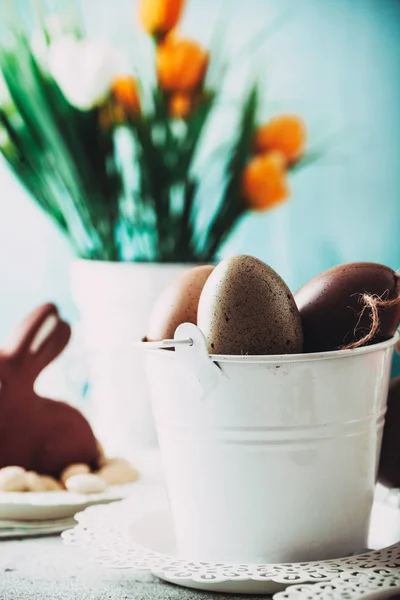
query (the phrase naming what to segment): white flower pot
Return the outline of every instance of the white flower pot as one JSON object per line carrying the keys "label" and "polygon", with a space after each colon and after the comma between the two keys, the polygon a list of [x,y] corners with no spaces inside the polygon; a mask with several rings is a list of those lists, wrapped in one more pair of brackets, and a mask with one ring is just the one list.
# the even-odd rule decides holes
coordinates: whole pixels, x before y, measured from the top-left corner
{"label": "white flower pot", "polygon": [[72,294],[81,316],[81,327],[88,358],[90,381],[91,421],[96,433],[108,454],[135,459],[138,452],[156,447],[156,437],[147,389],[142,352],[133,347],[133,343],[141,340],[146,334],[146,327],[151,307],[158,296],[176,276],[188,269],[190,265],[146,263],[118,263],[102,261],[78,260],[73,263],[71,271]]}
{"label": "white flower pot", "polygon": [[366,547],[386,405],[393,349],[399,335],[383,343],[357,349],[323,353],[274,356],[208,356],[204,338],[196,326],[185,324],[176,329],[175,339],[192,339],[192,346],[178,346],[175,351],[151,350],[146,351],[151,396],[179,552],[184,559],[236,563],[265,563],[298,562],[333,558],[358,552]]}

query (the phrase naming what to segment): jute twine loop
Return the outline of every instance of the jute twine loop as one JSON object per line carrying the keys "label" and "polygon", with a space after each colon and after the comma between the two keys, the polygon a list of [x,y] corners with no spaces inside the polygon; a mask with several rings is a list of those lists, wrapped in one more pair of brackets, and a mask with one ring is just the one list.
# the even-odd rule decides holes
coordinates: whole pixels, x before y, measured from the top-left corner
{"label": "jute twine loop", "polygon": [[372,340],[379,330],[380,326],[379,313],[379,309],[386,309],[400,304],[400,295],[396,298],[389,300],[385,300],[381,297],[377,295],[365,294],[360,294],[360,300],[364,305],[353,333],[356,335],[357,329],[366,310],[370,309],[370,323],[371,321],[370,331],[363,337],[359,340],[350,344],[341,347],[342,350],[355,349],[367,344]]}

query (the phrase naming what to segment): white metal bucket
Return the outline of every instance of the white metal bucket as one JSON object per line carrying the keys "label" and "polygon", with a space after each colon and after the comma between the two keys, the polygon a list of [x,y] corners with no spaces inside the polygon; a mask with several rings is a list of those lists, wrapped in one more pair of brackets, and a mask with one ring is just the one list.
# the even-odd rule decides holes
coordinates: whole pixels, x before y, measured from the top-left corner
{"label": "white metal bucket", "polygon": [[178,346],[175,352],[160,349],[147,352],[147,369],[152,403],[179,552],[182,556],[196,560],[256,563],[319,560],[350,554],[366,547],[386,403],[393,349],[398,335],[386,342],[358,349],[314,354],[267,356],[208,356],[203,335],[195,325],[185,324],[178,328],[174,339],[192,338],[194,344]]}

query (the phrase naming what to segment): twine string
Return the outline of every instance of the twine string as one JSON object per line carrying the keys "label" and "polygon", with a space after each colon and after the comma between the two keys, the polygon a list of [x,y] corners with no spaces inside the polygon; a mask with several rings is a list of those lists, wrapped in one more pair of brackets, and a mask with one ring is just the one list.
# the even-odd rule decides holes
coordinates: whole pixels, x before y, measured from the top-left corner
{"label": "twine string", "polygon": [[342,350],[355,349],[368,344],[375,336],[380,329],[379,309],[385,309],[400,305],[400,293],[396,298],[389,300],[385,300],[379,296],[365,293],[360,295],[360,300],[364,305],[359,317],[356,327],[354,329],[354,335],[356,335],[357,329],[366,310],[370,310],[370,331],[360,339],[350,344],[341,347]]}

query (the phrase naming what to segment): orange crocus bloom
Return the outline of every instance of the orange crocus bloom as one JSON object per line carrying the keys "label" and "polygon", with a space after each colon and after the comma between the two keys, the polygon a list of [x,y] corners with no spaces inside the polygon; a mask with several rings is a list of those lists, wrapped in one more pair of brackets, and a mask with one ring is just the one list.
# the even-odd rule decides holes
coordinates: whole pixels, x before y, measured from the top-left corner
{"label": "orange crocus bloom", "polygon": [[276,151],[253,157],[246,167],[242,175],[242,193],[247,205],[251,210],[260,211],[264,211],[274,207],[282,203],[289,195],[289,190],[286,180],[285,158],[282,153]]}
{"label": "orange crocus bloom", "polygon": [[259,128],[256,133],[255,138],[255,151],[262,153],[272,150],[277,150],[283,153],[289,163],[298,160],[304,152],[306,140],[306,128],[302,119],[295,115],[282,115],[274,118]]}
{"label": "orange crocus bloom", "polygon": [[120,77],[114,80],[111,87],[112,96],[117,106],[123,109],[128,116],[135,116],[140,114],[140,106],[139,87],[135,78],[131,76],[124,77]]}
{"label": "orange crocus bloom", "polygon": [[176,26],[181,16],[185,4],[185,0],[141,0],[140,9],[140,19],[145,30],[151,35],[157,37],[163,37]]}
{"label": "orange crocus bloom", "polygon": [[156,63],[158,79],[161,89],[166,92],[188,92],[198,87],[203,83],[208,64],[208,54],[199,44],[194,41],[170,36],[164,42],[157,47]]}
{"label": "orange crocus bloom", "polygon": [[192,97],[188,94],[183,92],[175,92],[171,97],[169,103],[169,111],[171,116],[178,119],[184,119],[188,117],[190,113],[193,106],[193,101]]}

